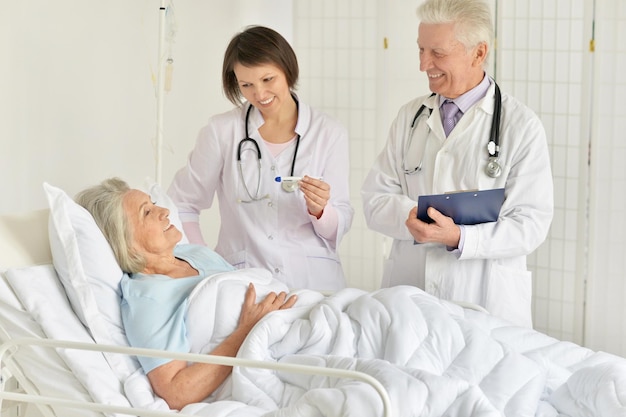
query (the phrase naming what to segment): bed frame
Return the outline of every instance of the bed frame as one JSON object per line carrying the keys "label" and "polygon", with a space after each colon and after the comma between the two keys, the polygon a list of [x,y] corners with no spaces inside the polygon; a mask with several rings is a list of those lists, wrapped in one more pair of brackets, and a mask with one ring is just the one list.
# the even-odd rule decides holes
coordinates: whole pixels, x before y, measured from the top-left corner
{"label": "bed frame", "polygon": [[[136,355],[172,358],[190,361],[246,367],[255,367],[273,370],[358,380],[370,384],[381,397],[384,408],[384,416],[391,417],[390,401],[387,392],[380,382],[371,376],[361,372],[311,366],[256,361],[237,358],[195,354],[184,354],[154,350],[60,340],[32,337],[16,337],[9,332],[3,324],[4,317],[0,317],[0,416],[23,417],[42,416],[46,417],[63,416],[55,414],[54,406],[94,412],[98,415],[119,414],[152,417],[171,417],[172,413],[168,412],[117,406],[97,403],[93,401],[79,401],[65,398],[61,396],[45,395],[29,379],[23,371],[23,365],[15,354],[22,348],[43,348],[47,349],[64,348],[103,352],[111,352]],[[48,239],[48,209],[21,214],[0,215],[0,273],[10,268],[49,264],[52,260]],[[0,293],[0,303],[5,303]],[[186,416],[179,413],[175,415]]]}

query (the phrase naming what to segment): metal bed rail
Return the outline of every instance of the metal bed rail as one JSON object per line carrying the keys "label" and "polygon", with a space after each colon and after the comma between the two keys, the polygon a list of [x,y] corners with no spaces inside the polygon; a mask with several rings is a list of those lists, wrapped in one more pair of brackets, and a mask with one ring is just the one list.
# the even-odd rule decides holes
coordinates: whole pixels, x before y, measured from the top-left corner
{"label": "metal bed rail", "polygon": [[[4,342],[0,347],[0,369],[6,355],[8,359],[20,346],[36,346],[104,352],[185,360],[189,362],[196,362],[217,364],[229,366],[250,367],[302,374],[327,376],[327,377],[351,379],[367,383],[373,387],[381,398],[383,405],[383,417],[392,417],[391,404],[387,391],[377,379],[363,372],[309,365],[287,364],[223,356],[172,352],[123,346],[108,345],[51,339],[29,338],[17,338]],[[4,380],[0,392],[0,404],[3,399],[21,402],[43,405],[68,407],[106,413],[114,413],[145,417],[172,417],[172,411],[160,411],[64,399],[57,397],[42,396],[16,392],[4,392]],[[187,417],[193,417],[183,413],[177,413],[176,416]]]}

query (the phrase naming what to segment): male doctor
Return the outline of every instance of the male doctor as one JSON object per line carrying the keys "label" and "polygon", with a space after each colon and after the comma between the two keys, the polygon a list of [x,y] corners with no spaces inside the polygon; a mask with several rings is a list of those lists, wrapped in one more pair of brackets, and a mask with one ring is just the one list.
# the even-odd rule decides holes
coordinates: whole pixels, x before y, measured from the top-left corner
{"label": "male doctor", "polygon": [[[382,286],[415,285],[440,298],[479,304],[495,315],[521,326],[532,326],[531,308],[532,282],[525,258],[545,240],[553,215],[553,186],[545,131],[538,117],[522,103],[504,92],[499,100],[496,94],[497,84],[484,72],[493,34],[490,8],[483,0],[427,0],[417,9],[420,22],[417,41],[420,58],[420,70],[426,73],[432,94],[414,99],[401,108],[389,131],[387,143],[375,162],[362,187],[364,213],[369,227],[394,239],[384,270]],[[418,196],[466,190],[485,190],[505,188],[505,198],[497,221],[473,225],[459,225],[432,207],[428,208],[428,216],[435,222],[426,224],[416,217]],[[495,111],[501,106],[498,146],[488,145]],[[452,115],[443,117],[444,108],[452,107]],[[411,129],[415,115],[423,105],[423,110]]]}

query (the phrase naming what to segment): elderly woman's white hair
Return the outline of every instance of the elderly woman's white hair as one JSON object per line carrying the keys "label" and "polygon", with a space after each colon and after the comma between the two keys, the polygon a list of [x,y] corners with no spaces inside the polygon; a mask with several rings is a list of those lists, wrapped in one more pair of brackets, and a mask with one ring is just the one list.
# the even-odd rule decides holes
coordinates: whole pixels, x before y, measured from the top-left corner
{"label": "elderly woman's white hair", "polygon": [[132,248],[133,236],[123,206],[124,195],[131,190],[126,182],[118,178],[109,178],[97,185],[86,189],[77,194],[75,201],[91,213],[97,225],[103,233],[114,253],[116,259],[121,269],[126,272],[131,273],[141,272],[145,268],[146,260]]}
{"label": "elderly woman's white hair", "polygon": [[487,45],[487,52],[490,49],[494,34],[491,12],[489,5],[484,0],[427,0],[417,8],[417,13],[418,17],[422,23],[433,24],[454,23],[456,39],[464,45],[467,51],[482,43]]}

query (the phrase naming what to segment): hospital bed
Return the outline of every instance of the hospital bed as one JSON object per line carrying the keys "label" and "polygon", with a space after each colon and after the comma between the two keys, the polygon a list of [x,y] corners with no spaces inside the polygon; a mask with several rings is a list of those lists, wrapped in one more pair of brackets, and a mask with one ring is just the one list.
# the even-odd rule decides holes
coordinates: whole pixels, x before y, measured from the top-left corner
{"label": "hospital bed", "polygon": [[[275,336],[276,329],[285,328],[286,320],[275,314],[258,324],[250,344],[247,339],[237,358],[132,349],[113,335],[104,340],[96,322],[82,323],[76,305],[78,297],[62,283],[61,271],[69,266],[52,260],[60,255],[50,234],[60,234],[58,212],[75,210],[68,198],[60,191],[51,199],[51,209],[0,217],[0,314],[1,416],[61,417],[117,415],[172,416],[163,400],[155,396],[135,359],[136,355],[175,357],[191,361],[211,361],[235,366],[231,380],[207,402],[188,405],[179,415],[228,417],[273,415],[292,416],[415,415],[580,417],[585,416],[626,416],[626,359],[554,339],[532,330],[511,326],[485,312],[448,303],[406,287],[382,293],[369,305],[370,296],[354,289],[343,292],[325,305],[323,326],[335,322],[327,316],[338,313],[340,323],[344,313],[334,303],[349,305],[351,324],[333,327],[333,352],[316,351],[312,339],[326,337],[318,333],[301,343],[307,348],[295,349],[284,341],[318,326],[312,318],[293,309],[297,318],[290,323],[305,324],[280,339]],[[360,327],[370,332],[358,344],[370,344],[358,352],[370,350],[378,337],[371,328],[382,334],[385,352],[373,354],[364,359],[344,353],[349,349],[336,341],[347,331]],[[399,293],[412,293],[405,315],[385,323],[394,305],[403,305]],[[71,234],[60,237],[76,244],[94,240],[92,235]],[[278,384],[285,402],[277,405],[271,399]],[[272,356],[282,349],[291,351],[279,360]],[[387,329],[400,326],[401,339]],[[78,264],[91,262],[82,252]],[[273,338],[265,350],[263,338]],[[317,295],[302,293],[303,300]],[[398,367],[402,354],[408,358]],[[75,218],[72,226],[81,229]]]}
{"label": "hospital bed", "polygon": [[[126,396],[123,386],[104,357],[104,353],[169,357],[199,362],[248,367],[261,367],[295,373],[323,375],[336,378],[352,378],[372,385],[386,405],[386,415],[390,416],[388,398],[385,390],[380,383],[370,376],[359,372],[294,364],[283,364],[209,355],[179,354],[131,348],[126,346],[97,344],[76,318],[66,298],[53,266],[48,235],[49,210],[45,209],[22,214],[0,216],[0,382],[0,415],[11,417],[30,416],[59,417],[116,415],[169,416],[173,415],[163,401],[154,396],[143,378],[138,379],[144,384],[134,392],[145,390],[145,398],[140,399],[138,394],[132,402]],[[214,408],[219,415],[229,415],[230,410],[240,410],[243,415],[258,415],[258,411],[230,401]],[[9,284],[15,274],[16,279],[29,282]],[[192,415],[198,414],[191,406]],[[35,296],[30,297],[31,288]]]}

